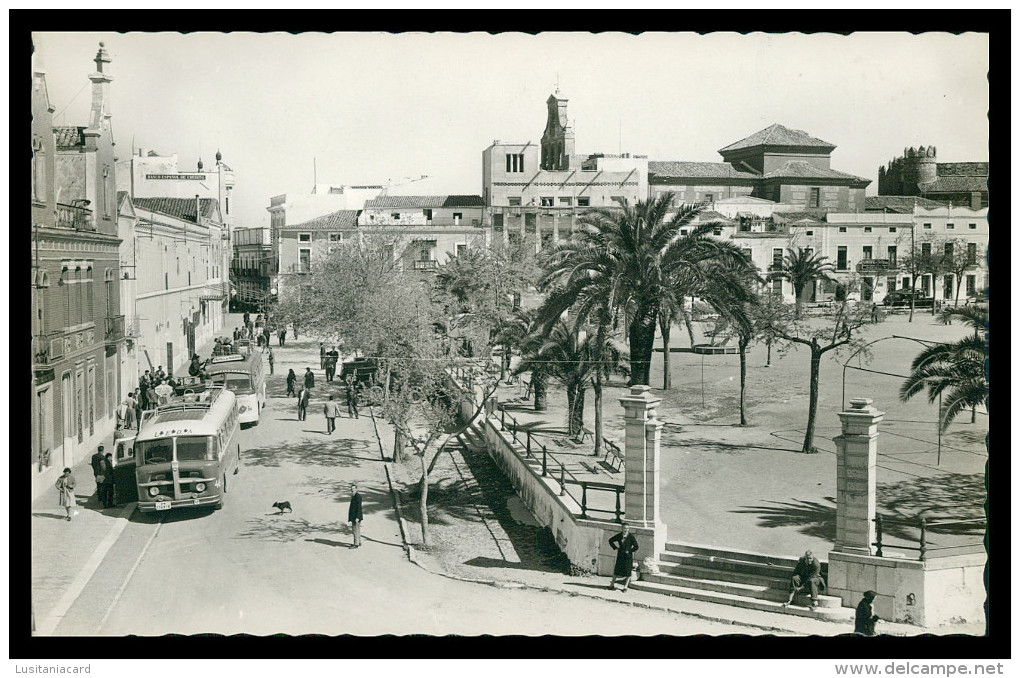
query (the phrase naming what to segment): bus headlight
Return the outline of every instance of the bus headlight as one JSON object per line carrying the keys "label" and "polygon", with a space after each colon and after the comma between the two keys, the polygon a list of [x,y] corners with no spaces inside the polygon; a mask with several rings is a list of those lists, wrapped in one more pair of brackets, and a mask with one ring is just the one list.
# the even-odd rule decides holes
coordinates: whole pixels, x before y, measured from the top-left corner
{"label": "bus headlight", "polygon": [[153,486],[149,488],[149,494],[154,497],[158,495],[159,495],[160,491],[159,487],[157,486]]}
{"label": "bus headlight", "polygon": [[195,491],[197,492],[201,492],[205,491],[206,487],[206,483],[197,483],[195,486]]}
{"label": "bus headlight", "polygon": [[239,409],[239,414],[241,414],[245,413],[248,409],[249,408],[245,405],[241,405]]}

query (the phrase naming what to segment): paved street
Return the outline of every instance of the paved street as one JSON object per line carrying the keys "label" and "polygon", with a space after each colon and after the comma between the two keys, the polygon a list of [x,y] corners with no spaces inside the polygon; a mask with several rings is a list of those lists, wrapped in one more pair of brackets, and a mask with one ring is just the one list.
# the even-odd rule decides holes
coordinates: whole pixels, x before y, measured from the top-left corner
{"label": "paved street", "polygon": [[[33,596],[38,632],[59,635],[153,635],[169,633],[408,634],[713,634],[761,631],[592,599],[532,591],[498,589],[429,574],[406,560],[370,416],[339,420],[336,433],[327,437],[320,399],[329,388],[318,369],[317,342],[304,342],[276,350],[276,372],[270,384],[269,402],[260,425],[242,432],[243,468],[232,480],[223,510],[123,516],[124,509],[98,510],[90,496],[72,523],[52,519],[62,512],[48,494],[33,506]],[[284,375],[291,366],[300,374],[307,364],[317,371],[316,397],[306,422],[298,422],[293,401],[284,397]],[[357,480],[365,500],[364,547],[350,551],[351,534],[345,523],[349,485]],[[91,474],[86,464],[76,470],[83,496],[93,488]],[[289,499],[295,512],[277,515],[272,502]]]}

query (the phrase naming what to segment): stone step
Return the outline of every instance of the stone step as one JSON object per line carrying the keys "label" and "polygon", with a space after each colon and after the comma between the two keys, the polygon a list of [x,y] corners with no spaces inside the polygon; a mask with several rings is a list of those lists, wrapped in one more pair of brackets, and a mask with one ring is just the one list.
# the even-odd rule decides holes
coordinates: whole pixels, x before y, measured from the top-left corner
{"label": "stone step", "polygon": [[733,583],[762,586],[779,590],[787,590],[791,577],[767,577],[751,573],[728,571],[680,563],[658,561],[660,572],[671,575],[728,582]]}
{"label": "stone step", "polygon": [[720,572],[747,574],[768,578],[784,579],[788,581],[792,576],[795,564],[790,566],[780,565],[770,565],[702,554],[682,553],[667,551],[660,554],[660,561],[665,564],[679,564],[699,567]]}
{"label": "stone step", "polygon": [[[665,573],[642,575],[642,581],[647,581],[684,587],[718,592],[777,602],[785,602],[789,596],[788,586],[784,583],[782,587],[756,583],[745,583]],[[820,595],[818,603],[820,607],[840,607],[842,603],[840,597]],[[806,606],[810,604],[810,594],[800,593],[794,599],[794,604]]]}
{"label": "stone step", "polygon": [[[719,559],[725,559],[744,562],[749,562],[784,567],[788,567],[791,571],[796,565],[798,557],[783,556],[767,554],[728,548],[682,542],[666,542],[666,552],[670,552],[710,556]],[[824,560],[820,559],[823,575],[827,569],[827,564]]]}
{"label": "stone step", "polygon": [[847,622],[853,619],[854,611],[848,608],[836,607],[823,607],[813,608],[797,605],[783,607],[781,602],[757,599],[735,594],[699,589],[671,584],[640,580],[632,583],[630,588],[689,599],[729,605],[749,609],[808,617],[831,621]]}

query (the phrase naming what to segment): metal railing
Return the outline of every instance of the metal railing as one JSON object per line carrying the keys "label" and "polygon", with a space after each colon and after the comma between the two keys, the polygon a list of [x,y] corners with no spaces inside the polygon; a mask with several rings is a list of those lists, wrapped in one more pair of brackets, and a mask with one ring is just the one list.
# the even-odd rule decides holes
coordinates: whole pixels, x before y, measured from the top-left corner
{"label": "metal railing", "polygon": [[106,325],[105,338],[108,340],[117,340],[125,336],[125,317],[123,314],[106,318]]}
{"label": "metal railing", "polygon": [[897,545],[892,548],[918,551],[919,555],[918,560],[925,561],[929,559],[931,552],[972,548],[983,544],[983,542],[977,542],[940,546],[936,546],[928,544],[928,530],[932,528],[943,528],[947,526],[966,525],[985,526],[986,522],[984,518],[956,520],[941,520],[930,522],[924,517],[915,520],[893,520],[885,519],[879,514],[873,520],[876,525],[876,541],[871,544],[876,547],[876,556],[883,557],[883,548],[891,546],[887,543],[883,543],[884,527],[888,525],[895,525],[912,528],[919,528],[918,546],[909,546]]}
{"label": "metal railing", "polygon": [[438,260],[413,260],[413,270],[430,270],[438,268]]}
{"label": "metal railing", "polygon": [[[589,513],[601,513],[613,515],[618,522],[625,514],[622,499],[624,486],[596,481],[582,480],[573,475],[559,459],[549,452],[547,446],[534,439],[531,430],[526,428],[522,429],[518,421],[501,406],[499,419],[501,431],[510,434],[512,441],[524,449],[524,458],[526,465],[530,467],[529,461],[536,462],[541,461],[541,478],[552,477],[559,485],[559,496],[570,496],[580,507],[580,518],[590,518]],[[614,493],[615,508],[611,510],[593,507],[588,504],[589,492]],[[576,496],[576,490],[572,492],[569,486],[580,487],[580,497]],[[511,445],[515,452],[517,448]]]}
{"label": "metal railing", "polygon": [[64,228],[82,231],[96,231],[92,210],[82,207],[57,203],[55,211],[55,223],[57,228]]}

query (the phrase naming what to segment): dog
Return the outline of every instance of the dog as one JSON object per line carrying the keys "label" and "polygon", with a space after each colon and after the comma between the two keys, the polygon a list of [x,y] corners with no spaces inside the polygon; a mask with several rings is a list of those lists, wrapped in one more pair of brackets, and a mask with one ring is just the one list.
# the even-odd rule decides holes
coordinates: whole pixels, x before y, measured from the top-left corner
{"label": "dog", "polygon": [[285,510],[291,512],[292,512],[292,508],[289,501],[281,501],[275,502],[272,506],[275,508],[277,508],[279,513],[283,513]]}

